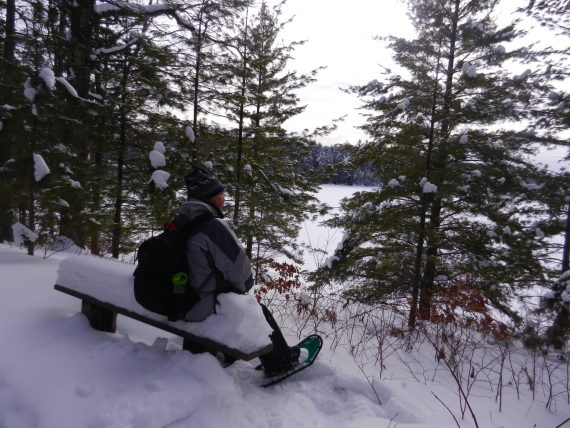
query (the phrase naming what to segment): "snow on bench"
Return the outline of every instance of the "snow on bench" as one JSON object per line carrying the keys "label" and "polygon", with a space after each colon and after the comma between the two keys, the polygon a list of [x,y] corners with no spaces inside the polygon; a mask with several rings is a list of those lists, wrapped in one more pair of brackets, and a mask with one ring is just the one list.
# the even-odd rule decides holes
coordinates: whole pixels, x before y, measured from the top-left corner
{"label": "snow on bench", "polygon": [[117,314],[127,316],[182,337],[184,349],[193,350],[196,344],[209,350],[222,352],[240,359],[249,360],[268,352],[273,348],[269,337],[272,331],[263,315],[261,308],[253,296],[233,293],[219,294],[216,312],[202,322],[168,321],[167,317],[146,310],[136,302],[133,289],[133,276],[134,266],[117,261],[90,256],[71,256],[60,263],[55,289],[78,298],[82,300],[82,311],[87,317],[92,327],[102,331],[115,332]]}

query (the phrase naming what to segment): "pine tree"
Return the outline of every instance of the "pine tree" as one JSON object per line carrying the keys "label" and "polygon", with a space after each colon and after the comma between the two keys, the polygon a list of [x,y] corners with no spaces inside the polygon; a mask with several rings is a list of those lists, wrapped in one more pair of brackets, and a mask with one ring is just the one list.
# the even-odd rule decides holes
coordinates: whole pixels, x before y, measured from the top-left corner
{"label": "pine tree", "polygon": [[[532,0],[525,8],[521,9],[542,25],[555,33],[555,44],[535,54],[532,59],[540,61],[537,79],[548,91],[544,96],[544,102],[533,108],[534,127],[543,132],[544,141],[564,147],[568,145],[568,138],[563,136],[570,126],[570,94],[560,89],[559,82],[567,82],[570,77],[567,57],[570,53],[568,42],[570,38],[570,1],[560,1],[546,0],[536,1]],[[561,268],[562,273],[570,269],[570,205],[566,199],[570,198],[570,189],[563,189],[557,194],[562,203],[559,209],[564,212],[565,221],[564,242],[562,253]],[[561,183],[565,182],[565,174],[562,174]],[[570,160],[570,151],[565,159]]]}
{"label": "pine tree", "polygon": [[382,81],[375,80],[352,90],[365,100],[365,107],[370,111],[365,128],[372,141],[361,147],[358,155],[362,161],[372,161],[383,186],[379,191],[360,193],[344,204],[345,214],[331,223],[347,230],[347,237],[335,258],[328,276],[354,284],[347,292],[348,297],[374,302],[389,296],[409,298],[411,302],[409,325],[415,326],[418,308],[421,318],[430,320],[439,290],[467,287],[484,295],[490,303],[517,320],[519,315],[508,304],[519,289],[543,283],[544,270],[540,260],[546,247],[540,225],[528,221],[535,213],[536,191],[547,178],[546,174],[527,160],[532,139],[527,133],[496,128],[503,121],[519,121],[524,117],[534,94],[528,71],[514,76],[502,65],[521,56],[524,50],[507,51],[504,45],[520,36],[513,24],[499,29],[491,16],[497,1],[468,0],[436,1],[409,2],[411,18],[418,34],[414,40],[391,37],[387,40],[395,62],[403,70],[398,74],[386,70]]}
{"label": "pine tree", "polygon": [[0,242],[13,239],[11,227],[14,222],[13,196],[9,189],[13,184],[13,178],[8,176],[10,169],[9,163],[13,163],[15,136],[10,135],[11,131],[7,126],[7,120],[14,116],[14,112],[7,110],[6,105],[13,106],[16,102],[16,88],[14,78],[18,73],[19,64],[16,60],[15,24],[16,18],[16,0],[9,0],[5,2],[0,2],[0,10],[5,10],[5,14],[0,21],[0,29],[2,52],[0,60],[0,91],[3,95],[5,105],[0,111],[0,135],[3,142],[0,146],[0,188],[0,230]]}
{"label": "pine tree", "polygon": [[[101,94],[108,102],[108,118],[110,122],[107,128],[113,142],[101,156],[117,168],[113,173],[115,180],[107,185],[107,195],[113,206],[111,245],[111,254],[117,258],[121,252],[129,249],[129,223],[137,223],[130,219],[132,213],[140,211],[140,203],[149,204],[149,194],[141,200],[150,177],[151,170],[148,155],[157,140],[162,140],[164,127],[173,126],[173,121],[168,119],[168,115],[160,112],[160,107],[181,106],[179,100],[165,75],[173,60],[168,48],[160,47],[152,42],[153,38],[146,34],[150,23],[149,19],[142,17],[121,17],[119,25],[108,26],[106,46],[99,48],[101,75]],[[160,189],[152,200],[156,204],[159,199]],[[164,117],[164,124],[160,125],[160,117]]]}
{"label": "pine tree", "polygon": [[[41,157],[50,163],[53,152],[50,133],[54,128],[52,121],[51,111],[55,106],[50,96],[50,90],[41,75],[41,70],[49,53],[49,48],[53,38],[51,30],[48,11],[41,2],[30,2],[19,4],[19,25],[28,30],[15,40],[15,2],[9,2],[6,11],[6,38],[1,66],[0,86],[7,102],[0,111],[2,145],[0,156],[2,182],[1,187],[0,218],[2,239],[18,238],[11,235],[11,225],[18,221],[34,232],[38,223],[44,223],[44,228],[52,222],[51,216],[46,212],[46,208],[54,203],[49,187],[53,183],[53,179],[44,180],[38,185],[39,179],[34,177],[35,158]],[[34,254],[33,242],[28,242],[28,254]]]}
{"label": "pine tree", "polygon": [[[18,2],[10,0],[6,3],[6,15],[0,26],[3,35],[0,86],[7,96],[0,112],[2,142],[0,152],[2,197],[0,201],[0,238],[9,237],[16,211],[30,229],[40,228],[52,235],[65,234],[81,246],[89,244],[91,251],[97,254],[109,248],[116,257],[122,249],[128,251],[133,233],[140,227],[153,227],[171,213],[176,200],[173,188],[179,187],[190,158],[182,120],[172,113],[188,106],[191,92],[184,87],[189,66],[184,57],[189,51],[177,50],[173,39],[181,30],[196,32],[192,19],[200,5],[163,3],[148,5],[133,2],[97,3],[92,0],[69,1],[65,0]],[[173,186],[165,191],[148,184],[151,171],[148,154],[157,141],[164,141],[171,153]],[[39,186],[33,179],[32,155],[37,148],[53,171]],[[243,2],[201,2],[226,13]],[[133,218],[133,213],[140,214],[144,207],[161,218],[142,216],[149,219],[141,224]],[[23,35],[16,39],[14,25],[16,5]],[[151,21],[159,16],[166,18],[151,25]],[[44,69],[49,76],[50,84],[42,75]],[[104,231],[113,230],[112,237]]]}
{"label": "pine tree", "polygon": [[308,152],[311,137],[307,135],[297,135],[287,132],[282,125],[286,120],[302,112],[305,106],[300,106],[296,91],[313,81],[317,69],[303,75],[288,69],[289,60],[297,43],[284,44],[277,39],[284,24],[280,20],[280,10],[278,6],[272,10],[263,2],[256,14],[247,11],[233,49],[233,56],[227,57],[226,76],[230,89],[224,101],[230,118],[236,127],[232,135],[232,156],[222,155],[213,157],[232,175],[228,180],[233,186],[233,222],[238,234],[245,241],[247,254],[256,261],[257,274],[261,274],[262,269],[260,261],[282,254],[296,262],[300,260],[294,239],[298,233],[300,222],[314,200],[309,194],[316,189],[313,179],[300,172],[295,161]]}
{"label": "pine tree", "polygon": [[224,0],[218,1],[202,0],[192,12],[191,19],[195,22],[194,29],[189,37],[185,34],[180,35],[183,41],[192,51],[182,50],[184,61],[192,60],[192,72],[188,79],[188,91],[191,95],[192,116],[192,125],[195,135],[195,140],[192,144],[192,160],[195,164],[198,157],[205,155],[208,148],[201,145],[202,134],[207,135],[206,125],[205,116],[210,113],[217,113],[214,109],[216,102],[221,96],[221,89],[224,84],[225,73],[221,59],[227,43],[231,43],[233,36],[228,31],[238,17],[238,13],[251,2],[247,0]]}
{"label": "pine tree", "polygon": [[[173,188],[180,185],[181,168],[190,161],[182,120],[171,112],[184,110],[190,101],[187,79],[188,69],[187,59],[188,49],[180,49],[181,34],[194,33],[195,29],[192,20],[196,4],[187,4],[182,7],[165,3],[147,6],[130,3],[121,3],[117,5],[102,5],[96,8],[99,18],[99,46],[95,51],[99,94],[104,97],[107,107],[106,143],[100,156],[107,165],[104,169],[109,177],[109,168],[114,181],[107,183],[102,201],[112,206],[112,217],[109,222],[111,254],[116,258],[121,253],[130,251],[136,243],[132,239],[142,231],[152,230],[172,215],[176,199]],[[168,188],[156,186],[150,178],[154,172],[149,163],[149,153],[157,143],[166,146],[167,169],[172,177]],[[156,16],[173,17],[175,22],[164,19],[157,21]]]}
{"label": "pine tree", "polygon": [[[570,51],[568,44],[570,37],[570,1],[533,0],[522,10],[555,35],[555,43],[543,49],[531,57],[537,64],[539,70],[537,79],[547,90],[544,95],[542,104],[533,107],[533,124],[544,140],[553,146],[568,147],[568,139],[565,135],[570,126],[570,93],[560,89],[564,87],[560,82],[567,82],[570,76],[568,58]],[[561,255],[559,271],[562,275],[561,279],[552,282],[551,292],[546,294],[541,310],[547,309],[553,313],[551,325],[547,328],[546,341],[557,348],[562,348],[570,335],[570,306],[562,297],[568,284],[565,273],[570,271],[570,186],[570,174],[563,169],[557,176],[557,182],[552,183],[551,190],[545,197],[549,199],[550,211],[550,228],[563,234],[562,248],[556,248],[556,253]],[[570,160],[570,151],[564,160]]]}

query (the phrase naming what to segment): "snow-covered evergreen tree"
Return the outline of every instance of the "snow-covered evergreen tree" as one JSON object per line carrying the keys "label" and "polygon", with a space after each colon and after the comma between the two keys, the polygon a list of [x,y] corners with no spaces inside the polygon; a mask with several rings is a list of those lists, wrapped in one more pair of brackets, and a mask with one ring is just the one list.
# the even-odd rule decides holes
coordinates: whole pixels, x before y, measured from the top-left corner
{"label": "snow-covered evergreen tree", "polygon": [[[54,76],[44,66],[55,40],[54,23],[49,12],[53,9],[39,2],[15,3],[6,8],[7,21],[15,21],[6,26],[6,36],[3,55],[0,65],[0,88],[6,103],[0,108],[0,133],[2,141],[0,152],[0,194],[0,239],[19,239],[10,233],[13,225],[16,221],[25,225],[30,231],[47,230],[54,227],[54,212],[59,198],[55,198],[54,188],[62,184],[51,175],[45,180],[45,174],[37,174],[36,167],[39,163],[52,165],[57,152],[52,136],[58,127],[53,120],[62,104],[52,94],[59,85]],[[19,38],[11,33],[18,28],[26,28]],[[28,253],[33,254],[33,244],[28,242]],[[18,6],[17,20],[14,7]]]}
{"label": "snow-covered evergreen tree", "polygon": [[[570,39],[570,1],[532,0],[522,10],[543,28],[547,28],[554,36],[554,42],[544,46],[532,57],[536,68],[537,81],[546,88],[543,98],[543,103],[533,106],[533,125],[541,135],[544,142],[553,147],[568,147],[568,130],[570,126],[570,95],[565,88],[570,77],[568,57],[570,50],[568,43]],[[557,180],[544,197],[548,199],[550,208],[549,213],[550,220],[548,226],[555,232],[560,232],[563,236],[561,248],[557,246],[555,254],[561,254],[561,260],[552,262],[555,267],[559,266],[560,279],[552,283],[551,292],[547,293],[543,301],[543,308],[553,312],[552,321],[547,331],[547,341],[560,349],[570,336],[570,303],[564,294],[568,285],[565,275],[570,269],[570,173],[563,167],[557,174]],[[566,151],[565,161],[570,160],[570,151]]]}
{"label": "snow-covered evergreen tree", "polygon": [[[207,114],[214,112],[215,107],[223,97],[223,89],[226,79],[223,56],[228,44],[231,44],[234,37],[231,30],[238,18],[238,13],[252,2],[248,0],[223,0],[219,1],[203,0],[192,11],[190,16],[194,24],[194,29],[189,36],[186,31],[180,36],[186,46],[181,51],[184,62],[190,60],[192,72],[187,77],[181,76],[186,90],[191,95],[190,112],[192,127],[195,133],[195,138],[192,144],[192,159],[195,163],[198,157],[203,159],[207,154],[210,148],[205,144],[201,144],[202,137],[207,137],[209,124],[205,119]],[[205,138],[206,143],[209,138]]]}
{"label": "snow-covered evergreen tree", "polygon": [[248,12],[241,26],[240,36],[236,38],[233,56],[227,58],[226,76],[229,90],[225,101],[229,116],[237,128],[233,136],[231,154],[221,154],[215,158],[230,168],[231,174],[229,181],[233,186],[233,221],[239,234],[245,241],[248,255],[257,260],[281,254],[299,262],[294,239],[298,233],[300,222],[309,209],[313,198],[308,194],[314,190],[314,181],[297,169],[296,160],[308,152],[309,136],[291,134],[284,129],[283,125],[286,120],[302,112],[305,107],[300,105],[296,91],[313,81],[316,69],[304,75],[290,70],[288,64],[297,43],[285,44],[279,40],[280,31],[285,23],[281,22],[279,5],[272,10],[266,3],[262,3],[257,13]]}
{"label": "snow-covered evergreen tree", "polygon": [[[161,3],[146,5],[139,2],[105,2],[60,0],[47,3],[39,1],[22,2],[10,1],[1,29],[4,35],[0,85],[6,95],[0,114],[2,141],[0,152],[2,197],[0,203],[0,239],[10,238],[17,209],[21,220],[31,231],[38,227],[54,235],[64,234],[81,246],[89,245],[93,253],[110,250],[114,256],[131,247],[133,233],[162,223],[172,212],[177,202],[173,191],[182,186],[181,178],[189,167],[191,146],[185,134],[185,124],[175,113],[184,110],[191,102],[187,75],[191,75],[187,45],[180,49],[180,29],[194,35],[194,11],[209,5],[231,15],[232,8],[240,6],[241,2]],[[173,161],[170,165],[173,180],[167,190],[149,186],[149,151],[157,141],[165,141]],[[32,153],[41,153],[53,172],[42,182],[42,193],[32,178]],[[22,34],[15,38],[15,26]],[[149,221],[135,220],[134,214]]]}
{"label": "snow-covered evergreen tree", "polygon": [[382,78],[352,89],[363,99],[369,112],[365,129],[372,140],[358,150],[361,160],[373,162],[383,186],[379,191],[360,193],[344,204],[344,214],[330,223],[347,229],[347,236],[331,264],[332,270],[323,269],[322,275],[350,282],[347,296],[371,302],[393,296],[405,297],[411,301],[409,325],[415,325],[417,313],[424,319],[430,319],[432,306],[437,304],[437,290],[466,287],[484,295],[488,302],[515,319],[519,316],[509,303],[519,290],[544,282],[542,259],[545,242],[534,202],[544,186],[548,175],[528,161],[533,135],[499,126],[524,119],[533,100],[532,76],[526,71],[516,74],[504,67],[505,61],[517,60],[525,51],[507,49],[508,43],[520,36],[514,25],[498,28],[492,16],[497,0],[454,0],[443,2],[424,0],[410,2],[410,16],[417,32],[413,40],[391,37],[387,39],[399,72],[386,70]]}

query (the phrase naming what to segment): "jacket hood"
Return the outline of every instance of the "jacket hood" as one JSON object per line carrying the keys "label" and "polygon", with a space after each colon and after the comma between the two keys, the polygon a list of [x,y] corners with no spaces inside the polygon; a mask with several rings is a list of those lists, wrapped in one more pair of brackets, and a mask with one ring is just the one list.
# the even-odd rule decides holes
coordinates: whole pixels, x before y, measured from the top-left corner
{"label": "jacket hood", "polygon": [[206,212],[210,212],[214,217],[219,218],[223,218],[224,216],[220,209],[212,204],[203,201],[195,198],[191,198],[181,206],[179,210],[180,213],[185,215],[192,220],[196,218],[202,214]]}

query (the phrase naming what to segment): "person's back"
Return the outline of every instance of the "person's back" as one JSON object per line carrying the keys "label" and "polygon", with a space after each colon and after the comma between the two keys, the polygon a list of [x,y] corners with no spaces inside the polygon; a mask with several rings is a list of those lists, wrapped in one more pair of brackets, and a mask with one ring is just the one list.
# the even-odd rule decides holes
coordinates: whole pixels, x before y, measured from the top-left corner
{"label": "person's back", "polygon": [[224,220],[220,209],[211,203],[192,197],[180,207],[179,212],[187,216],[192,220],[207,212],[211,213],[214,218],[203,225],[198,232],[189,238],[186,248],[188,263],[191,268],[189,272],[189,282],[200,299],[187,314],[185,319],[189,321],[202,321],[215,310],[215,299],[217,294],[223,292],[231,292],[246,293],[253,285],[250,262],[236,237]]}
{"label": "person's back", "polygon": [[[250,261],[237,237],[223,219],[224,193],[225,187],[210,170],[203,167],[194,167],[191,173],[184,177],[189,200],[181,206],[179,212],[193,220],[206,213],[210,213],[213,218],[202,225],[187,241],[186,252],[189,267],[189,282],[200,299],[185,316],[186,321],[201,321],[215,312],[217,294],[227,292],[246,293],[253,285]],[[300,348],[288,346],[276,322],[267,307],[261,305],[265,318],[274,331],[270,336],[273,344],[273,351],[259,358],[268,376],[281,371],[297,362]]]}

